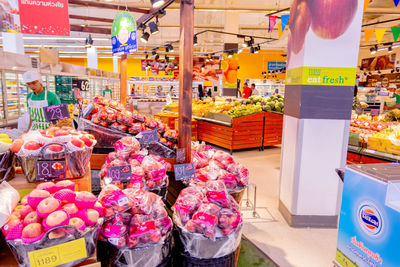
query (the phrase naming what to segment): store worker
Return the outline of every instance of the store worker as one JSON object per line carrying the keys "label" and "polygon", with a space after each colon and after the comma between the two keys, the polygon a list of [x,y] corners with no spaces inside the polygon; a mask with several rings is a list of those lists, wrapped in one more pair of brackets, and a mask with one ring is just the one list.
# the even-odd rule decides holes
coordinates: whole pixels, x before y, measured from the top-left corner
{"label": "store worker", "polygon": [[243,98],[248,99],[251,95],[251,88],[249,87],[247,82],[243,84],[245,85],[244,86],[242,94]]}
{"label": "store worker", "polygon": [[256,86],[253,82],[253,84],[251,84],[251,95],[258,95],[258,91],[256,90]]}
{"label": "store worker", "polygon": [[103,96],[108,99],[112,99],[112,90],[108,88],[110,87],[107,85],[103,91]]}
{"label": "store worker", "polygon": [[61,104],[59,97],[55,94],[45,89],[42,84],[42,80],[40,74],[36,71],[32,70],[24,73],[23,75],[23,79],[27,86],[27,87],[33,91],[27,95],[27,105],[30,119],[29,124],[28,130],[47,129],[51,124],[47,122],[44,113],[43,108],[49,106]]}
{"label": "store worker", "polygon": [[389,84],[388,89],[388,90],[390,93],[390,97],[387,97],[385,100],[385,106],[384,106],[386,110],[390,110],[392,109],[399,108],[400,106],[400,90],[398,89],[396,84]]}

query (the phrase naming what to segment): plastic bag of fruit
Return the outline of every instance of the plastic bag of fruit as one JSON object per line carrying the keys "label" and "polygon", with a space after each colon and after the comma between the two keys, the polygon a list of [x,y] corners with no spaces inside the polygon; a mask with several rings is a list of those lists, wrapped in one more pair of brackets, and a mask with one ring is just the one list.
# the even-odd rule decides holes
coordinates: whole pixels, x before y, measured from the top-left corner
{"label": "plastic bag of fruit", "polygon": [[3,226],[2,231],[6,238],[7,242],[15,256],[18,262],[19,266],[30,266],[28,254],[29,252],[61,244],[83,238],[85,243],[86,253],[87,257],[75,259],[71,259],[71,262],[66,263],[62,266],[73,266],[83,261],[94,253],[96,245],[98,233],[103,222],[103,208],[101,204],[97,202],[97,197],[87,191],[75,192],[75,183],[69,180],[66,180],[55,183],[51,182],[40,183],[35,189],[22,199],[20,203],[13,211],[7,223]]}
{"label": "plastic bag of fruit", "polygon": [[237,202],[228,193],[223,182],[218,181],[209,181],[203,184],[190,186],[182,190],[173,208],[173,220],[178,229],[180,240],[184,247],[185,252],[188,252],[191,257],[200,258],[217,258],[225,256],[234,252],[240,243],[242,226],[242,219]]}
{"label": "plastic bag of fruit", "polygon": [[104,214],[106,221],[102,228],[101,235],[102,240],[106,241],[119,249],[129,248],[127,249],[149,248],[164,241],[166,237],[172,228],[172,222],[167,213],[160,197],[153,193],[140,189],[128,189],[122,190],[113,185],[109,185],[104,188],[99,196],[99,201],[106,209],[111,207],[113,214],[106,212]]}

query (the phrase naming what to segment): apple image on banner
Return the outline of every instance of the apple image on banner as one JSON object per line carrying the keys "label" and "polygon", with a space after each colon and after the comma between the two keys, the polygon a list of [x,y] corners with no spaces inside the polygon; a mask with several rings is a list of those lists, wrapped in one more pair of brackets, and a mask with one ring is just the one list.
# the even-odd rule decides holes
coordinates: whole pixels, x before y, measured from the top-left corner
{"label": "apple image on banner", "polygon": [[357,9],[358,4],[358,0],[308,0],[309,7],[311,14],[312,26],[311,26],[315,34],[319,37],[325,39],[335,39],[342,35],[347,29],[353,20]]}
{"label": "apple image on banner", "polygon": [[[290,48],[294,53],[298,54],[303,47],[307,32],[308,32],[311,24],[310,10],[309,9],[307,0],[296,0],[292,3],[289,20],[290,18],[289,26],[291,35],[290,42]],[[288,50],[289,52],[289,47]]]}

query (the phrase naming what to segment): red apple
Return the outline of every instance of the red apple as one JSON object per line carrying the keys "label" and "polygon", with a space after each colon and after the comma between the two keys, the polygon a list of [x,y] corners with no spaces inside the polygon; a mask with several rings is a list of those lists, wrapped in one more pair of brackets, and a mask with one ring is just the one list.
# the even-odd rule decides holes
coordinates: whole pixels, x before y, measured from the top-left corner
{"label": "red apple", "polygon": [[306,35],[309,30],[311,24],[310,11],[306,0],[295,0],[292,4],[290,12],[290,19],[289,26],[291,34],[291,49],[297,54],[303,47]]}
{"label": "red apple", "polygon": [[90,192],[86,191],[80,191],[82,192],[78,192],[75,199],[75,203],[79,209],[85,209],[92,208],[96,202],[97,200],[96,196]]}
{"label": "red apple", "polygon": [[73,226],[79,230],[82,231],[86,228],[85,222],[80,218],[74,217],[76,218],[71,218],[69,221],[69,225],[72,226]]}
{"label": "red apple", "polygon": [[49,145],[47,148],[49,151],[57,153],[62,151],[64,149],[63,146],[54,144],[55,145]]}
{"label": "red apple", "polygon": [[96,202],[93,208],[94,209],[98,212],[100,217],[104,216],[103,215],[103,207],[101,203],[100,202]]}
{"label": "red apple", "polygon": [[326,39],[335,39],[342,35],[346,31],[353,20],[356,12],[358,4],[358,0],[308,0],[309,8],[311,15],[312,24],[311,26],[315,34],[321,38]]}
{"label": "red apple", "polygon": [[64,180],[60,181],[56,183],[56,187],[57,191],[60,190],[65,189],[69,189],[73,191],[75,190],[75,183],[69,180]]}
{"label": "red apple", "polygon": [[55,211],[60,207],[61,203],[60,201],[52,197],[48,197],[40,202],[37,207],[37,213],[38,213],[40,217],[44,218],[51,213]]}
{"label": "red apple", "polygon": [[68,213],[70,217],[75,217],[77,214],[79,210],[77,206],[73,203],[69,203],[62,206],[63,211],[64,210]]}
{"label": "red apple", "polygon": [[60,129],[56,131],[55,130],[54,137],[66,136],[69,135],[69,131]]}
{"label": "red apple", "polygon": [[20,214],[22,219],[24,219],[30,212],[34,211],[32,207],[28,205],[25,205],[27,206],[23,206],[20,210],[19,212]]}
{"label": "red apple", "polygon": [[55,239],[60,238],[65,236],[66,234],[65,230],[61,229],[56,229],[58,230],[55,230],[49,233],[51,234],[48,235],[49,239]]}
{"label": "red apple", "polygon": [[93,143],[93,140],[86,136],[83,136],[79,138],[84,142],[84,144],[88,147],[92,147]]}
{"label": "red apple", "polygon": [[7,237],[11,230],[19,224],[21,223],[21,220],[18,218],[14,216],[15,217],[10,217],[6,224],[2,227],[2,233]]}
{"label": "red apple", "polygon": [[41,219],[37,213],[35,212],[37,211],[33,211],[31,212],[25,217],[23,221],[24,225],[25,226],[32,223],[41,223]]}
{"label": "red apple", "polygon": [[11,151],[15,153],[18,153],[20,149],[24,143],[24,140],[20,139],[15,139],[11,145],[10,148]]}
{"label": "red apple", "polygon": [[99,213],[94,209],[86,209],[80,211],[80,218],[84,220],[86,224],[86,225],[91,226],[96,225],[98,221],[99,217]]}
{"label": "red apple", "polygon": [[55,184],[52,182],[46,182],[39,184],[36,188],[36,189],[45,190],[49,192],[50,193],[54,193],[56,190]]}
{"label": "red apple", "polygon": [[64,203],[70,203],[74,202],[76,195],[75,197],[75,192],[69,189],[62,189],[54,193],[53,197],[63,202]]}
{"label": "red apple", "polygon": [[49,197],[50,197],[50,193],[47,191],[39,189],[35,189],[28,195],[27,200],[28,205],[32,207],[32,208],[36,208],[41,201]]}
{"label": "red apple", "polygon": [[51,127],[47,129],[46,132],[47,135],[54,136],[56,131],[60,130],[59,129],[58,127]]}
{"label": "red apple", "polygon": [[76,147],[81,148],[82,148],[86,145],[85,144],[81,139],[77,138],[73,138],[70,142],[72,142],[70,143]]}
{"label": "red apple", "polygon": [[23,205],[27,205],[28,203],[28,195],[26,195],[21,199],[20,203]]}
{"label": "red apple", "polygon": [[62,210],[58,210],[51,213],[44,219],[43,224],[45,230],[48,230],[55,227],[63,225],[67,225],[69,221],[69,217],[66,211]]}
{"label": "red apple", "polygon": [[24,149],[34,151],[32,150],[36,150],[40,149],[40,146],[38,142],[34,141],[29,141],[24,144]]}
{"label": "red apple", "polygon": [[31,239],[39,237],[43,232],[43,229],[41,224],[39,223],[32,223],[26,226],[25,226],[22,232],[22,238]]}

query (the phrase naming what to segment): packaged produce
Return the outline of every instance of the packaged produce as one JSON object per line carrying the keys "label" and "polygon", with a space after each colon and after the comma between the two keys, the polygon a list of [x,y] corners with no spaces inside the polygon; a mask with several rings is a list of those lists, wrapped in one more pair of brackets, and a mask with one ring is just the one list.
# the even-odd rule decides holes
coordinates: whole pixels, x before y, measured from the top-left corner
{"label": "packaged produce", "polygon": [[178,228],[179,235],[185,251],[189,253],[191,257],[202,258],[218,258],[229,254],[235,251],[240,242],[242,223],[242,219],[237,202],[230,196],[226,190],[225,185],[222,181],[208,181],[204,183],[187,187],[181,191],[173,208],[173,218],[174,222]]}
{"label": "packaged produce", "polygon": [[131,249],[140,248],[149,248],[164,241],[167,235],[170,231],[172,227],[172,223],[164,207],[164,204],[160,197],[153,193],[140,189],[133,189],[133,188],[122,190],[113,185],[108,185],[102,191],[99,196],[99,200],[106,209],[111,207],[114,213],[110,216],[106,217],[107,222],[103,225],[101,233],[102,239],[108,242],[119,249],[127,248]]}

